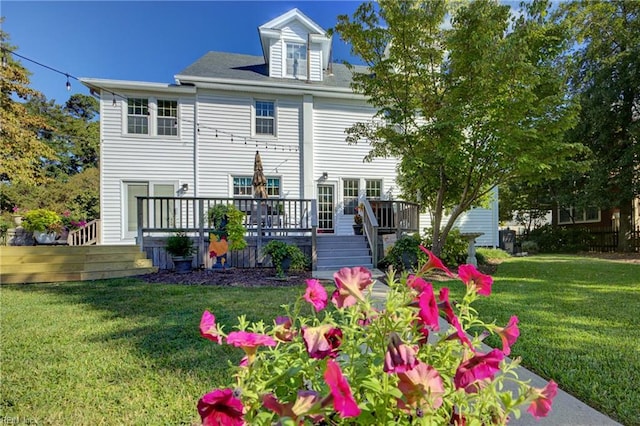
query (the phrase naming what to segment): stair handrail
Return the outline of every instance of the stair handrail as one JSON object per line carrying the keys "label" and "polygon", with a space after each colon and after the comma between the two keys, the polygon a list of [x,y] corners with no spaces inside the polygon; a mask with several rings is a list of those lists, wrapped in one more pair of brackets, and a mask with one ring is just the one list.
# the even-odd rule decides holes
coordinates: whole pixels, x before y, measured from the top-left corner
{"label": "stair handrail", "polygon": [[67,244],[71,246],[94,245],[98,244],[99,240],[101,224],[101,219],[96,219],[87,223],[84,227],[70,231],[67,240]]}
{"label": "stair handrail", "polygon": [[378,261],[378,232],[379,224],[367,197],[362,197],[359,201],[360,205],[362,206],[363,230],[371,249],[372,258],[372,262],[375,268]]}

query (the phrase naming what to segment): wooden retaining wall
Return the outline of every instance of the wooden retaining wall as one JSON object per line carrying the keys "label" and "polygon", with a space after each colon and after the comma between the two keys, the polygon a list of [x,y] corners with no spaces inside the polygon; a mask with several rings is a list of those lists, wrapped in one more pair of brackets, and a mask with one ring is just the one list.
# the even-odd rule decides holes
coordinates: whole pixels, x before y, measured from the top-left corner
{"label": "wooden retaining wall", "polygon": [[[227,254],[227,259],[229,266],[239,268],[272,267],[269,257],[264,258],[258,250],[258,237],[245,237],[248,244],[244,250],[238,251],[233,251]],[[152,260],[154,266],[160,269],[174,269],[173,261],[164,248],[166,245],[166,237],[144,237],[144,251],[148,259]],[[272,240],[280,240],[288,243],[297,245],[310,260],[312,255],[312,236],[263,236],[260,243],[262,247]],[[194,247],[198,247],[198,253],[194,255],[193,268],[211,268],[216,259],[210,259],[208,251],[209,241],[206,237],[203,247],[199,247],[199,241],[198,237],[191,237]]]}

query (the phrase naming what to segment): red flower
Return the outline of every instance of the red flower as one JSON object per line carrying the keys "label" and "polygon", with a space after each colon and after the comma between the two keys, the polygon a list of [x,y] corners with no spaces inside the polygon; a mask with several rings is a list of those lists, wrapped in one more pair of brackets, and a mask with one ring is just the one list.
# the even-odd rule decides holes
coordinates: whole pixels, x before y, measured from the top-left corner
{"label": "red flower", "polygon": [[427,254],[429,258],[427,263],[421,268],[420,273],[423,274],[428,271],[432,269],[439,269],[445,272],[449,276],[453,278],[454,276],[438,257],[437,257],[430,251],[424,247],[425,246],[420,245],[420,249]]}
{"label": "red flower", "polygon": [[415,356],[416,352],[413,348],[405,344],[394,331],[390,336],[390,341],[387,346],[387,350],[385,356],[383,371],[390,373],[402,373],[415,367],[419,361]]}
{"label": "red flower", "polygon": [[328,360],[326,369],[324,374],[324,378],[331,391],[334,403],[334,409],[339,413],[342,418],[353,417],[357,417],[361,411],[353,397],[351,389],[338,364],[332,360]]}
{"label": "red flower", "polygon": [[424,326],[429,327],[435,331],[439,331],[439,313],[432,286],[431,284],[427,284],[423,289],[418,298],[419,312],[418,314],[421,322]]}
{"label": "red flower", "polygon": [[243,414],[243,406],[241,401],[237,398],[233,396],[233,390],[229,389],[218,389],[202,396],[198,403],[197,407],[204,426],[218,426],[222,425],[235,426],[240,426],[244,425]]}
{"label": "red flower", "polygon": [[458,274],[460,278],[467,286],[472,285],[477,289],[477,293],[481,295],[488,296],[491,294],[491,287],[493,283],[493,279],[491,276],[480,273],[475,266],[468,264],[459,266],[458,270]]}
{"label": "red flower", "polygon": [[274,335],[277,339],[283,342],[290,342],[296,334],[296,332],[292,330],[292,320],[288,317],[280,316],[275,319]]}
{"label": "red flower", "polygon": [[470,359],[460,364],[454,376],[454,382],[456,389],[464,388],[467,393],[472,393],[477,391],[477,386],[480,386],[479,382],[485,379],[493,379],[494,374],[499,371],[499,365],[505,356],[499,349],[495,349],[486,354],[477,354]]}
{"label": "red flower", "polygon": [[269,336],[261,334],[242,331],[238,331],[232,332],[227,336],[227,344],[242,348],[247,355],[249,364],[252,363],[259,346],[276,346],[275,340]]}
{"label": "red flower", "polygon": [[352,268],[344,267],[334,274],[334,278],[337,289],[333,292],[332,299],[333,303],[339,308],[351,306],[360,301],[364,301],[363,290],[373,283],[371,271],[364,267],[356,267]]}
{"label": "red flower", "polygon": [[507,324],[504,328],[500,327],[496,327],[497,334],[501,337],[503,346],[503,352],[506,356],[510,355],[511,350],[510,346],[514,344],[519,336],[518,320],[517,316],[512,316]]}
{"label": "red flower", "polygon": [[537,419],[547,416],[551,410],[553,400],[557,393],[558,388],[556,383],[552,380],[542,389],[534,389],[538,392],[538,397],[534,400],[532,402],[527,411],[531,413],[533,417]]}
{"label": "red flower", "polygon": [[324,287],[320,284],[319,280],[315,279],[306,279],[307,287],[306,291],[304,295],[304,299],[308,302],[312,304],[317,312],[323,310],[326,306],[328,302],[328,298],[327,293]]}
{"label": "red flower", "polygon": [[398,386],[399,390],[404,394],[405,401],[400,400],[398,404],[402,407],[410,406],[416,408],[429,408],[436,409],[441,406],[443,402],[444,387],[442,379],[436,369],[424,363],[419,361],[415,367],[407,371],[398,374],[399,381]]}
{"label": "red flower", "polygon": [[327,357],[335,358],[338,354],[338,349],[341,343],[342,337],[342,331],[327,324],[316,327],[304,327],[302,330],[302,334],[306,349],[311,358],[320,359]]}
{"label": "red flower", "polygon": [[200,333],[202,337],[220,344],[222,339],[218,332],[217,326],[215,322],[215,316],[207,310],[205,310],[201,318],[200,327]]}

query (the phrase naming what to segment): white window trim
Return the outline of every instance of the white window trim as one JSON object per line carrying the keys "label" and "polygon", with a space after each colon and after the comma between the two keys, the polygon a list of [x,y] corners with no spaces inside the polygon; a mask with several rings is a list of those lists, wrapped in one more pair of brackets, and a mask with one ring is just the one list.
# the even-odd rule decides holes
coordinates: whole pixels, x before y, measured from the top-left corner
{"label": "white window trim", "polygon": [[[181,104],[180,99],[174,96],[151,96],[139,94],[129,94],[126,99],[121,100],[121,106],[122,124],[121,129],[123,137],[147,139],[152,138],[157,139],[180,140],[182,128],[180,121],[181,111]],[[137,99],[148,99],[148,109],[149,113],[148,118],[148,134],[142,134],[128,133],[128,98]],[[157,135],[158,113],[158,100],[174,101],[177,102],[177,113],[176,122],[178,127],[176,135]]]}
{"label": "white window trim", "polygon": [[[237,195],[239,196],[234,195],[234,184],[233,182],[235,178],[246,178],[253,179],[253,175],[245,174],[230,174],[229,177],[229,189],[228,187],[229,198],[239,198],[237,199],[253,198],[253,192],[249,195]],[[279,174],[277,175],[265,175],[265,179],[279,179],[280,185],[279,183],[280,195],[278,198],[283,198],[283,176]]]}
{"label": "white window trim", "polygon": [[[308,59],[310,54],[308,45],[306,41],[301,39],[284,39],[282,46],[282,76],[285,78],[299,80],[307,80],[307,75],[309,74],[308,65]],[[306,50],[306,56],[304,65],[306,72],[301,77],[300,75],[296,76],[287,72],[287,54],[288,56],[287,47],[288,44],[304,45]]]}
{"label": "white window trim", "polygon": [[[567,225],[589,223],[597,223],[601,222],[602,218],[601,217],[602,213],[601,209],[598,209],[598,219],[593,219],[587,220],[586,217],[587,209],[582,209],[581,214],[582,212],[582,218],[580,219],[575,218],[575,214],[573,214],[576,208],[572,207],[558,207],[557,212],[558,221],[558,225]],[[574,221],[568,220],[570,221],[561,221],[561,210],[568,210],[572,211],[571,212],[574,217]]]}
{"label": "white window trim", "polygon": [[[268,140],[270,139],[274,140],[278,140],[278,101],[274,99],[258,98],[252,98],[251,107],[251,131],[252,137]],[[256,108],[256,101],[273,102],[274,106],[274,135],[264,134],[256,134],[256,121],[257,117]]]}

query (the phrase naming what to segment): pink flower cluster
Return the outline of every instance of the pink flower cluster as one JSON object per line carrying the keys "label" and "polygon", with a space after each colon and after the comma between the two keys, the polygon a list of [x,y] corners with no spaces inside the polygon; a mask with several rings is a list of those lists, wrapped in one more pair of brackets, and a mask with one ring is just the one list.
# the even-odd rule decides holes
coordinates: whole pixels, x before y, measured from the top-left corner
{"label": "pink flower cluster", "polygon": [[[388,333],[382,369],[385,374],[395,376],[397,408],[408,413],[423,413],[441,408],[448,387],[472,395],[487,387],[501,369],[501,365],[519,336],[518,319],[514,315],[505,327],[492,326],[502,341],[502,348],[483,353],[476,349],[465,332],[450,302],[448,287],[440,290],[437,299],[432,285],[419,276],[408,276],[407,286],[413,297],[411,306],[416,306],[415,325],[423,337],[415,344],[407,344],[397,331]],[[270,392],[259,395],[261,406],[282,418],[292,419],[295,424],[301,424],[307,419],[315,423],[325,420],[322,413],[331,403],[339,418],[357,418],[366,404],[366,400],[359,403],[340,365],[344,333],[339,326],[328,323],[309,325],[303,322],[296,330],[290,317],[277,317],[272,336],[235,330],[225,337],[217,325],[213,314],[205,310],[200,323],[200,332],[203,337],[219,344],[224,343],[242,348],[246,355],[241,365],[251,370],[259,347],[275,347],[303,343],[308,357],[324,369],[323,379],[328,391],[322,393],[316,389],[298,389],[295,401],[281,402],[275,394]],[[373,282],[371,272],[363,267],[341,269],[334,277],[336,288],[330,299],[337,311],[362,304],[365,308],[353,323],[366,328],[382,313],[369,306],[364,292]],[[438,370],[421,359],[420,348],[428,343],[429,332],[441,330],[441,318],[452,326],[452,333],[445,340],[458,339],[464,349],[452,378],[443,377]],[[233,389],[216,389],[201,398],[198,403],[198,410],[204,425],[245,425],[243,402]],[[492,277],[480,273],[473,265],[462,265],[458,270],[459,277],[470,292],[485,296],[491,295]],[[534,389],[528,411],[536,418],[548,415],[558,386],[551,380],[544,389]],[[319,280],[307,280],[307,288],[303,298],[317,313],[328,308],[329,296]],[[453,278],[452,273],[430,252],[423,248],[429,256],[429,260],[419,273],[425,273],[432,269],[440,269]],[[451,423],[466,424],[465,416],[452,408]]]}

